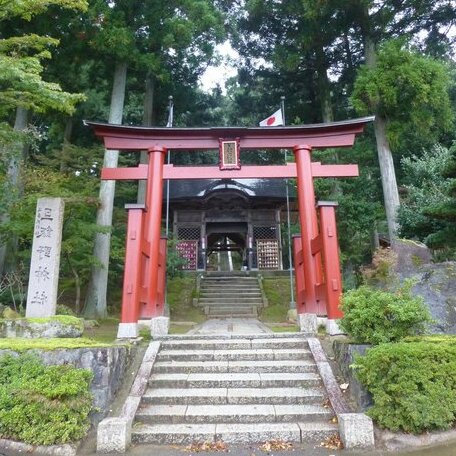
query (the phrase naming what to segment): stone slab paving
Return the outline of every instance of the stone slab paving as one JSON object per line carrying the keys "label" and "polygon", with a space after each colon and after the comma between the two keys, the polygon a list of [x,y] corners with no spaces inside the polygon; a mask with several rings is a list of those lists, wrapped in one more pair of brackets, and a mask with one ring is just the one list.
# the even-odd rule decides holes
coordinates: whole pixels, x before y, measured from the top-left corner
{"label": "stone slab paving", "polygon": [[196,335],[206,335],[215,334],[219,335],[232,334],[269,334],[273,332],[257,319],[251,318],[228,318],[224,319],[212,319],[208,320],[192,330],[187,334]]}

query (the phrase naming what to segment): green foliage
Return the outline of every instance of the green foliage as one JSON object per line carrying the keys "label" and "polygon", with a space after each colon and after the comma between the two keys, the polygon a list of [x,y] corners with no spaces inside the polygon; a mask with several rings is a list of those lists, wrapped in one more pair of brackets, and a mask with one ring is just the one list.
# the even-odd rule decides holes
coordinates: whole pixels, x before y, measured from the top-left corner
{"label": "green foliage", "polygon": [[[44,69],[42,61],[51,58],[50,48],[57,45],[59,41],[48,36],[41,36],[33,33],[21,36],[16,36],[0,39],[0,114],[6,115],[12,108],[21,107],[38,112],[52,109],[70,114],[74,112],[75,104],[86,98],[81,94],[73,94],[63,91],[58,83],[44,81],[42,77]],[[27,20],[38,14],[43,13],[51,6],[59,6],[66,8],[83,10],[87,9],[87,2],[83,0],[53,0],[23,1],[14,0],[6,2],[2,0],[0,11],[0,22],[17,17]]]}
{"label": "green foliage", "polygon": [[439,201],[430,202],[423,210],[424,215],[432,218],[432,220],[440,222],[440,229],[428,235],[425,241],[431,248],[438,249],[445,249],[449,251],[450,255],[454,257],[456,250],[456,228],[455,224],[456,218],[456,144],[450,150],[450,156],[441,173],[441,177],[447,179],[446,184],[446,195]]}
{"label": "green foliage", "polygon": [[440,145],[436,145],[430,149],[425,151],[420,156],[404,157],[401,162],[405,182],[401,206],[398,213],[399,231],[400,236],[411,239],[417,239],[423,242],[431,235],[445,226],[445,222],[433,218],[427,213],[428,207],[437,206],[449,202],[450,198],[448,194],[450,181],[442,176],[451,156],[451,150]]}
{"label": "green foliage", "polygon": [[418,433],[440,429],[448,429],[454,424],[456,417],[456,346],[454,337],[418,340],[400,342],[395,344],[383,344],[368,350],[365,356],[356,359],[357,376],[372,394],[374,403],[373,407],[367,412],[379,426],[395,431],[402,430],[406,432]]}
{"label": "green foliage", "polygon": [[172,321],[191,321],[199,323],[206,319],[201,309],[193,306],[194,291],[196,287],[196,278],[194,274],[190,273],[185,273],[180,277],[175,277],[167,280],[167,300],[170,311],[170,316]]}
{"label": "green foliage", "polygon": [[264,308],[261,313],[261,320],[269,322],[282,322],[287,321],[287,313],[290,307],[291,296],[290,281],[288,277],[264,277],[262,281],[263,285],[263,290],[268,301],[268,307]]}
{"label": "green foliage", "polygon": [[93,374],[89,370],[77,369],[69,365],[57,366],[45,366],[36,356],[25,354],[18,357],[8,355],[0,358],[0,435],[4,438],[12,438],[36,445],[41,444],[46,445],[71,442],[83,437],[90,426],[88,415],[92,407],[92,398],[89,389]]}
{"label": "green foliage", "polygon": [[76,9],[83,10],[87,9],[87,0],[0,0],[0,20],[10,19],[13,17],[21,17],[21,18],[29,21],[34,16],[46,12],[51,5],[57,5],[64,8]]}
{"label": "green foliage", "polygon": [[345,315],[340,322],[341,327],[357,343],[366,343],[377,344],[397,341],[407,336],[420,333],[425,331],[427,323],[431,321],[430,315],[421,297],[412,297],[410,290],[410,283],[394,292],[383,291],[366,286],[362,286],[357,289],[349,291],[343,294],[341,307]]}
{"label": "green foliage", "polygon": [[67,315],[76,317],[76,315],[74,311],[69,307],[63,304],[57,304],[56,310],[56,314],[59,315]]}
{"label": "green foliage", "polygon": [[182,267],[186,264],[186,260],[180,256],[179,252],[177,251],[176,246],[177,242],[171,239],[169,239],[167,243],[166,271],[167,279],[173,279],[177,277],[183,277],[183,271]]}
{"label": "green foliage", "polygon": [[427,143],[452,127],[453,117],[449,95],[450,81],[448,71],[444,64],[412,50],[405,48],[403,42],[395,40],[385,43],[379,50],[376,68],[370,68],[365,66],[360,69],[351,99],[355,108],[361,113],[367,114],[373,110],[388,120],[388,138],[393,147],[397,147],[402,138],[407,132],[412,131]]}

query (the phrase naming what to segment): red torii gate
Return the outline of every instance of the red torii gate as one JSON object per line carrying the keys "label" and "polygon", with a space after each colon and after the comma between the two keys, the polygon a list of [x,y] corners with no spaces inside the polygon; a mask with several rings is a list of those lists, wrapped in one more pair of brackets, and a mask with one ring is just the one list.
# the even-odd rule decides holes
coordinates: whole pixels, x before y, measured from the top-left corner
{"label": "red torii gate", "polygon": [[[373,121],[373,116],[345,121],[301,126],[248,128],[234,127],[206,128],[171,128],[135,127],[85,121],[85,124],[93,128],[96,135],[103,138],[106,149],[125,151],[148,151],[148,164],[132,168],[103,168],[101,176],[102,180],[147,180],[146,200],[144,205],[127,205],[128,222],[121,320],[118,333],[119,338],[138,336],[138,318],[152,318],[163,315],[164,299],[166,251],[166,240],[160,237],[162,206],[163,179],[194,179],[297,178],[297,188],[301,234],[293,239],[293,245],[298,313],[320,314],[326,311],[329,321],[333,322],[342,316],[339,303],[342,288],[335,217],[335,203],[319,203],[316,211],[313,177],[358,177],[358,165],[325,165],[311,161],[312,149],[343,147],[352,147],[357,134],[362,133],[366,124]],[[219,167],[178,167],[163,164],[166,150],[215,150],[221,148],[221,163]],[[239,159],[239,148],[254,149],[293,149],[296,163],[270,166],[241,166]],[[223,157],[224,142],[236,151],[237,161],[225,166]]]}

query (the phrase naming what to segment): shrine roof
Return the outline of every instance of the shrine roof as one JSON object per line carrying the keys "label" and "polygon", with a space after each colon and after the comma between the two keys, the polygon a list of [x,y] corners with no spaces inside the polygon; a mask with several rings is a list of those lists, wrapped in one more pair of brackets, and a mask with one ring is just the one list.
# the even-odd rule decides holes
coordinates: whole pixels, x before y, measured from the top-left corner
{"label": "shrine roof", "polygon": [[307,145],[313,148],[338,147],[352,146],[356,135],[362,132],[366,124],[374,121],[374,116],[334,122],[291,126],[263,127],[201,127],[195,128],[130,126],[88,121],[84,121],[84,124],[93,128],[96,135],[103,137],[107,149],[138,150],[150,148],[156,146],[169,148],[174,150],[183,149],[218,149],[218,138],[241,138],[241,148],[289,148],[298,145]]}
{"label": "shrine roof", "polygon": [[[170,181],[170,200],[201,199],[205,198],[214,192],[234,190],[244,193],[247,197],[254,198],[262,198],[286,200],[286,185],[284,180],[274,179],[216,179],[186,180],[182,180]],[[290,197],[294,199],[294,189],[290,186]]]}

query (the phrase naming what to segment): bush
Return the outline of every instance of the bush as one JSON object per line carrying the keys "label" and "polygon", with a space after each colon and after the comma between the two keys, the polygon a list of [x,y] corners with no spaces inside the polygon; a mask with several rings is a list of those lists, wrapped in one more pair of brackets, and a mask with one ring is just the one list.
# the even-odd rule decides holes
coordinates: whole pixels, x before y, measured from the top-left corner
{"label": "bush", "polygon": [[456,418],[456,344],[454,339],[438,340],[434,343],[428,340],[383,344],[369,350],[365,356],[356,359],[357,376],[372,394],[374,403],[367,413],[380,425],[393,431],[402,430],[408,432],[418,433],[429,430],[450,428]]}
{"label": "bush", "polygon": [[26,442],[35,445],[41,444],[46,445],[70,442],[82,438],[90,426],[88,415],[92,407],[92,397],[89,391],[89,386],[92,379],[92,372],[82,369],[77,369],[70,365],[56,366],[46,366],[35,356],[27,354],[16,357],[9,355],[0,358],[0,436]]}
{"label": "bush", "polygon": [[377,344],[387,342],[395,342],[407,336],[424,332],[426,328],[426,324],[431,321],[431,317],[421,297],[412,297],[410,290],[411,286],[409,284],[394,292],[390,292],[374,289],[367,286],[363,286],[355,290],[350,290],[342,296],[342,308],[344,315],[340,322],[341,327],[353,338],[356,343],[366,343]]}

